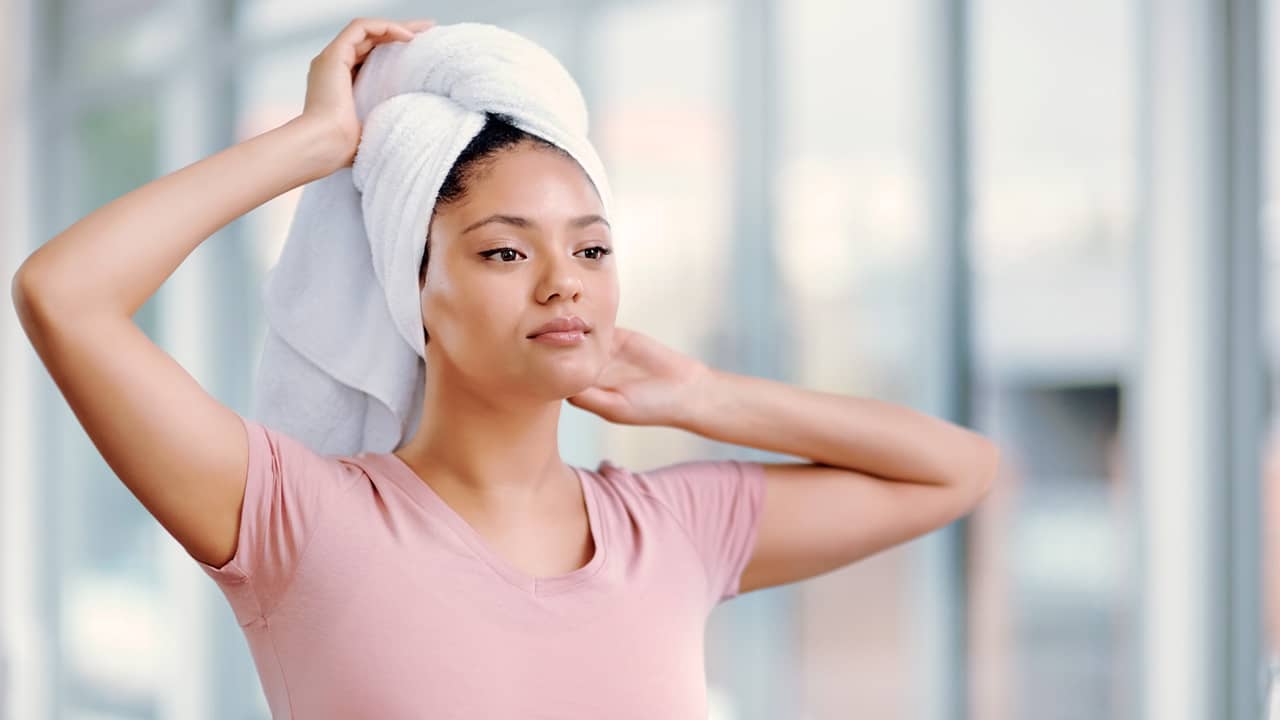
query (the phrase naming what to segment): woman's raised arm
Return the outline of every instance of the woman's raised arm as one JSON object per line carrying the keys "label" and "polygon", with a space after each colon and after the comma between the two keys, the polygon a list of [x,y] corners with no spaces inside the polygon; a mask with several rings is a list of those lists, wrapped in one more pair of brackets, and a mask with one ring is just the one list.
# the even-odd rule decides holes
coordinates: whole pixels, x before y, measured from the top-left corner
{"label": "woman's raised arm", "polygon": [[240,417],[205,392],[193,378],[134,324],[131,317],[199,244],[234,219],[277,196],[350,163],[359,137],[351,94],[355,67],[377,43],[410,39],[423,24],[360,19],[349,24],[311,63],[305,112],[284,125],[223,150],[121,196],[82,219],[40,247],[18,268],[10,288],[21,326],[99,453],[140,502],[196,559],[218,567],[235,554],[249,447]]}

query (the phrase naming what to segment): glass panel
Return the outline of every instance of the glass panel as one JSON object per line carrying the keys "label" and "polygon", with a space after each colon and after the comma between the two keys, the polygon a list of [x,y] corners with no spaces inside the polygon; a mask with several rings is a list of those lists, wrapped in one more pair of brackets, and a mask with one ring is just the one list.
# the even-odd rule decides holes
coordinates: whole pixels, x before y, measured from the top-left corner
{"label": "glass panel", "polygon": [[1263,301],[1265,305],[1267,368],[1270,377],[1269,428],[1263,462],[1263,487],[1264,507],[1263,526],[1264,639],[1263,648],[1269,667],[1270,689],[1268,718],[1280,718],[1280,381],[1280,352],[1280,295],[1273,280],[1280,276],[1280,70],[1280,6],[1271,1],[1261,3],[1265,19],[1262,34],[1262,76],[1260,80],[1264,90],[1264,124],[1262,134],[1267,153],[1263,161],[1262,214],[1265,270],[1262,280]]}
{"label": "glass panel", "polygon": [[1005,473],[973,519],[971,643],[973,717],[994,720],[1017,718],[1134,718],[1132,677],[1134,570],[1125,564],[1135,550],[1128,486],[1120,466],[1118,429],[1124,367],[1132,332],[1129,254],[1134,235],[1136,33],[1134,4],[1101,0],[1065,4],[1042,0],[979,0],[972,5],[975,343],[982,380],[978,401],[981,428],[1005,450]]}
{"label": "glass panel", "polygon": [[135,74],[154,68],[190,53],[191,39],[175,29],[185,27],[181,3],[158,0],[117,1],[111,2],[80,2],[73,5],[65,17],[61,34],[68,40],[58,43],[67,53],[62,65],[75,76],[78,86],[89,87],[99,82],[111,83],[123,76]]}
{"label": "glass panel", "polygon": [[[64,400],[48,403],[59,436],[47,440],[58,452],[44,454],[50,464],[44,489],[57,616],[53,620],[59,640],[56,650],[60,672],[55,693],[69,713],[109,712],[119,717],[152,718],[164,644],[158,634],[162,601],[154,520],[105,463]],[[74,213],[78,218],[155,178],[157,171],[156,144],[156,102],[147,98],[124,105],[92,109],[77,117],[72,127],[76,181]],[[154,297],[135,316],[135,321],[154,339],[156,328]]]}
{"label": "glass panel", "polygon": [[[779,3],[781,143],[779,175],[774,187],[778,209],[777,245],[788,320],[797,323],[789,366],[795,370],[790,382],[813,389],[912,404],[912,389],[924,385],[916,343],[925,341],[917,283],[922,269],[923,229],[922,168],[915,154],[921,144],[918,99],[924,69],[918,47],[924,40],[918,3],[804,1]],[[914,717],[920,713],[916,680],[924,671],[913,618],[918,559],[910,548],[899,546],[830,574],[795,585],[795,656],[777,662],[799,664],[799,717]]]}

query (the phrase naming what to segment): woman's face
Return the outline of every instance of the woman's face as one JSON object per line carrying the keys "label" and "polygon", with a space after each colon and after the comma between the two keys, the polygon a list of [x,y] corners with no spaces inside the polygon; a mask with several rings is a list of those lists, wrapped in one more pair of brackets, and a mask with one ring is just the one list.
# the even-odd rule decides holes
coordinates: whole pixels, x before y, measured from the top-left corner
{"label": "woman's face", "polygon": [[[496,392],[524,394],[541,399],[565,398],[591,386],[608,360],[620,293],[610,226],[599,218],[605,213],[593,185],[575,161],[555,151],[524,143],[500,151],[483,170],[467,180],[468,191],[460,203],[437,209],[430,226],[431,249],[421,296],[422,313],[428,334],[428,363],[444,361],[477,387],[491,387]],[[577,315],[591,329],[577,345],[560,346],[528,338],[535,329],[554,318]]]}

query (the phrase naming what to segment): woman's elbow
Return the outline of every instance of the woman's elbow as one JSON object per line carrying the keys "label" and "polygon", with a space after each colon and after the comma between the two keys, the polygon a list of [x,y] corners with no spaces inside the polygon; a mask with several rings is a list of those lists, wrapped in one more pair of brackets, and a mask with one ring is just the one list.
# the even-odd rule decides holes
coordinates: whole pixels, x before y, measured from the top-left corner
{"label": "woman's elbow", "polygon": [[1000,452],[999,447],[983,436],[973,434],[967,447],[962,456],[963,460],[955,464],[948,483],[953,489],[953,496],[959,506],[956,511],[962,516],[971,513],[991,492],[1000,467]]}
{"label": "woman's elbow", "polygon": [[1001,458],[1001,452],[999,446],[985,438],[980,438],[973,459],[968,466],[968,484],[970,485],[973,505],[977,505],[990,493],[999,474]]}

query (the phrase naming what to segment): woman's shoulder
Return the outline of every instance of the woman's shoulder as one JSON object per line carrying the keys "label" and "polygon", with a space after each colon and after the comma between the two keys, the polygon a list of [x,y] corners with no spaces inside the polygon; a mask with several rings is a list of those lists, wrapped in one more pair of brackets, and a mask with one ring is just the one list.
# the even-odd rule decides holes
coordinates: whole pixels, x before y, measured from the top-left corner
{"label": "woman's shoulder", "polygon": [[708,459],[679,460],[644,468],[622,465],[607,459],[601,460],[596,470],[591,473],[598,483],[611,488],[618,493],[653,497],[668,505],[676,504],[685,505],[698,502],[698,497],[721,493],[735,493],[744,486],[758,484],[761,473],[757,471],[758,464],[736,459]]}
{"label": "woman's shoulder", "polygon": [[603,458],[594,472],[606,478],[642,483],[665,482],[684,480],[697,480],[711,477],[736,476],[749,471],[750,461],[727,458],[705,458],[677,460],[657,465],[637,466],[623,465]]}
{"label": "woman's shoulder", "polygon": [[318,485],[332,487],[347,487],[364,472],[351,455],[329,452],[315,448],[283,429],[246,417],[242,417],[249,437],[251,458],[256,461],[263,474],[271,477],[282,486],[294,484]]}

